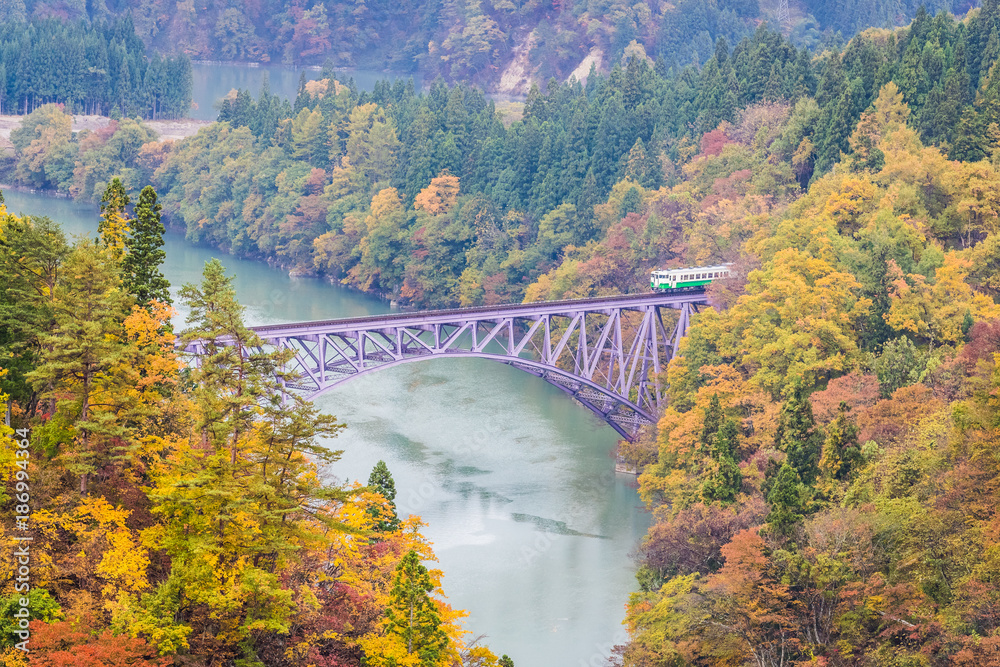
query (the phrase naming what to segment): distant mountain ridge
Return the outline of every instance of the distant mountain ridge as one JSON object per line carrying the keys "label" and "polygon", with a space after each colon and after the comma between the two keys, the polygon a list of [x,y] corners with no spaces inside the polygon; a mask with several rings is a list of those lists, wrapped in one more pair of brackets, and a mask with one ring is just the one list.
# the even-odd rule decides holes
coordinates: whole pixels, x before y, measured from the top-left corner
{"label": "distant mountain ridge", "polygon": [[[670,64],[706,63],[720,38],[733,45],[765,22],[778,25],[778,0],[681,0],[673,2],[606,0],[359,0],[252,0],[230,5],[199,0],[11,0],[0,4],[0,22],[36,17],[83,18],[98,19],[131,13],[138,34],[150,47],[165,53],[185,53],[194,58],[365,67],[406,71],[421,70],[431,78],[439,75],[448,80],[476,83],[490,90],[523,95],[533,82],[568,78],[574,71],[582,80],[592,64],[604,72],[624,57],[643,56]],[[789,24],[782,27],[796,45],[814,47],[838,43],[866,27],[889,27],[907,24],[922,4],[932,14],[945,10],[959,15],[980,4],[974,0],[848,0],[792,0]]]}

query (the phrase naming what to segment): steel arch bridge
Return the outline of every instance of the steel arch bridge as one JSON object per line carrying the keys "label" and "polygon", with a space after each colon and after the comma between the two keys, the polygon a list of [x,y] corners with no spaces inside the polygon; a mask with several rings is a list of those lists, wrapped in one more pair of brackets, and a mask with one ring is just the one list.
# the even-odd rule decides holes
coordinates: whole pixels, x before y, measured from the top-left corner
{"label": "steel arch bridge", "polygon": [[[285,387],[313,398],[352,379],[386,368],[439,357],[476,357],[501,362],[543,379],[583,404],[628,440],[634,439],[643,424],[653,423],[664,404],[664,390],[655,377],[677,353],[679,342],[687,331],[691,314],[707,303],[703,289],[684,291],[405,313],[337,320],[305,322],[252,327],[266,345],[295,352],[288,369],[299,377]],[[677,319],[668,330],[663,318],[663,309],[679,311]],[[197,355],[204,351],[200,343],[194,342],[186,350]]]}

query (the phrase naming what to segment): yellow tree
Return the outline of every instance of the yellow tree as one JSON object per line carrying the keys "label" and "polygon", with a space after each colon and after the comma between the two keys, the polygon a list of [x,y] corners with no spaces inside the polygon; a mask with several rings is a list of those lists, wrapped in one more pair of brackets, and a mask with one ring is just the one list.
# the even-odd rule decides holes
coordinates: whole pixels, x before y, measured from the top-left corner
{"label": "yellow tree", "polygon": [[373,197],[369,213],[365,220],[366,232],[359,244],[361,255],[360,261],[349,273],[351,280],[364,289],[377,289],[385,293],[389,293],[396,289],[402,280],[403,264],[406,255],[405,248],[409,239],[407,227],[408,216],[404,210],[398,191],[394,188],[385,188]]}
{"label": "yellow tree", "polygon": [[326,133],[323,127],[323,116],[317,107],[315,110],[304,109],[293,119],[291,131],[292,147],[292,157],[296,159],[313,162],[314,158],[326,157],[328,153],[326,145]]}
{"label": "yellow tree", "polygon": [[429,185],[418,193],[414,201],[414,208],[426,211],[432,215],[440,215],[448,212],[456,203],[459,191],[459,177],[444,172],[437,177],[432,179]]}
{"label": "yellow tree", "polygon": [[884,163],[884,152],[879,145],[886,134],[905,126],[910,110],[903,100],[902,94],[894,82],[890,82],[883,86],[871,109],[863,114],[856,128],[849,138],[851,150],[850,160],[856,168],[872,168],[877,172]]}
{"label": "yellow tree", "polygon": [[126,249],[125,244],[129,232],[127,206],[131,202],[122,182],[118,177],[114,177],[108,185],[101,199],[101,220],[98,227],[103,247],[107,249],[111,260],[116,263],[120,262],[124,257]]}
{"label": "yellow tree", "polygon": [[201,648],[226,656],[255,633],[288,633],[297,602],[295,588],[282,576],[300,551],[328,549],[332,535],[342,527],[333,512],[348,498],[341,489],[323,483],[317,467],[336,461],[340,453],[319,444],[319,438],[336,435],[343,426],[296,396],[282,396],[282,381],[292,379],[280,369],[287,356],[281,352],[249,352],[261,344],[242,322],[242,307],[237,303],[231,281],[217,261],[208,262],[201,285],[185,285],[181,292],[191,310],[187,339],[200,339],[207,350],[190,377],[200,386],[193,394],[193,428],[165,445],[169,455],[154,468],[148,497],[159,524],[144,531],[145,543],[170,556],[169,576],[155,590],[141,598],[130,610],[128,627],[151,638],[164,652],[178,649],[196,636]]}
{"label": "yellow tree", "polygon": [[957,198],[951,205],[963,221],[965,234],[962,238],[963,244],[967,247],[972,245],[974,234],[982,237],[1000,231],[1000,176],[994,167],[987,162],[963,163],[961,171]]}
{"label": "yellow tree", "polygon": [[933,283],[929,283],[922,275],[904,275],[895,262],[889,261],[890,283],[889,293],[891,306],[885,316],[886,322],[898,331],[912,334],[933,343],[959,344],[963,338],[962,325],[967,313],[975,321],[988,320],[1000,316],[1000,308],[988,296],[975,292],[966,280],[973,262],[956,252],[950,252],[945,257],[943,265],[936,270]]}
{"label": "yellow tree", "polygon": [[860,319],[867,313],[871,301],[860,297],[861,286],[854,277],[828,262],[791,248],[778,252],[762,270],[751,273],[745,294],[731,310],[705,323],[714,327],[719,352],[742,365],[754,385],[777,396],[789,382],[799,380],[810,386],[847,368],[857,351],[854,332]]}

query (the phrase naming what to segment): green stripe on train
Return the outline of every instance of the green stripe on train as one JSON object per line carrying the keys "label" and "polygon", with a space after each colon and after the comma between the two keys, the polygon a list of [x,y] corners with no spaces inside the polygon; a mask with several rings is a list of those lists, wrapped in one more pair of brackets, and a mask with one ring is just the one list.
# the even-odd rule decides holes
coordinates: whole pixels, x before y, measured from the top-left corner
{"label": "green stripe on train", "polygon": [[661,283],[658,285],[654,283],[650,283],[652,288],[673,289],[685,287],[700,286],[707,285],[713,283],[712,279],[705,279],[707,280],[687,281],[678,281],[675,287],[672,288],[668,283]]}

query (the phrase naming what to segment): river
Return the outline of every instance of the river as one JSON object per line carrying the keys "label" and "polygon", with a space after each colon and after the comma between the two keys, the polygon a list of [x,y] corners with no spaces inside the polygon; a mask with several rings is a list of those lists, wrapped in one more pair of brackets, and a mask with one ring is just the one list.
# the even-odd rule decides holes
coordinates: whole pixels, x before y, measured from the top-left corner
{"label": "river", "polygon": [[[256,98],[266,77],[272,93],[293,102],[297,93],[300,76],[304,73],[307,80],[320,79],[321,71],[317,69],[285,67],[280,65],[264,64],[251,66],[246,64],[200,62],[192,64],[193,92],[193,105],[189,116],[194,119],[214,121],[218,115],[217,101],[234,89],[248,89]],[[419,74],[390,73],[359,69],[336,70],[336,77],[343,83],[353,78],[359,90],[372,90],[378,80],[412,79],[418,90],[424,82]]]}
{"label": "river", "polygon": [[[628,594],[636,586],[629,554],[649,525],[634,487],[635,477],[613,473],[615,432],[552,386],[507,366],[475,359],[440,359],[400,366],[358,379],[320,397],[316,403],[348,424],[346,431],[329,445],[345,452],[333,472],[340,481],[365,481],[377,460],[385,459],[395,479],[399,513],[421,515],[444,572],[443,588],[452,605],[469,611],[468,628],[487,635],[486,641],[497,654],[507,653],[518,667],[569,667],[603,665],[612,645],[624,641],[621,623]],[[293,278],[272,267],[188,244],[180,234],[167,234],[164,272],[176,291],[182,283],[197,281],[206,260],[217,256],[236,278],[235,286],[250,325],[388,313],[386,303],[315,279]],[[94,205],[9,190],[4,193],[9,211],[50,216],[70,234],[96,235],[98,212]]]}

